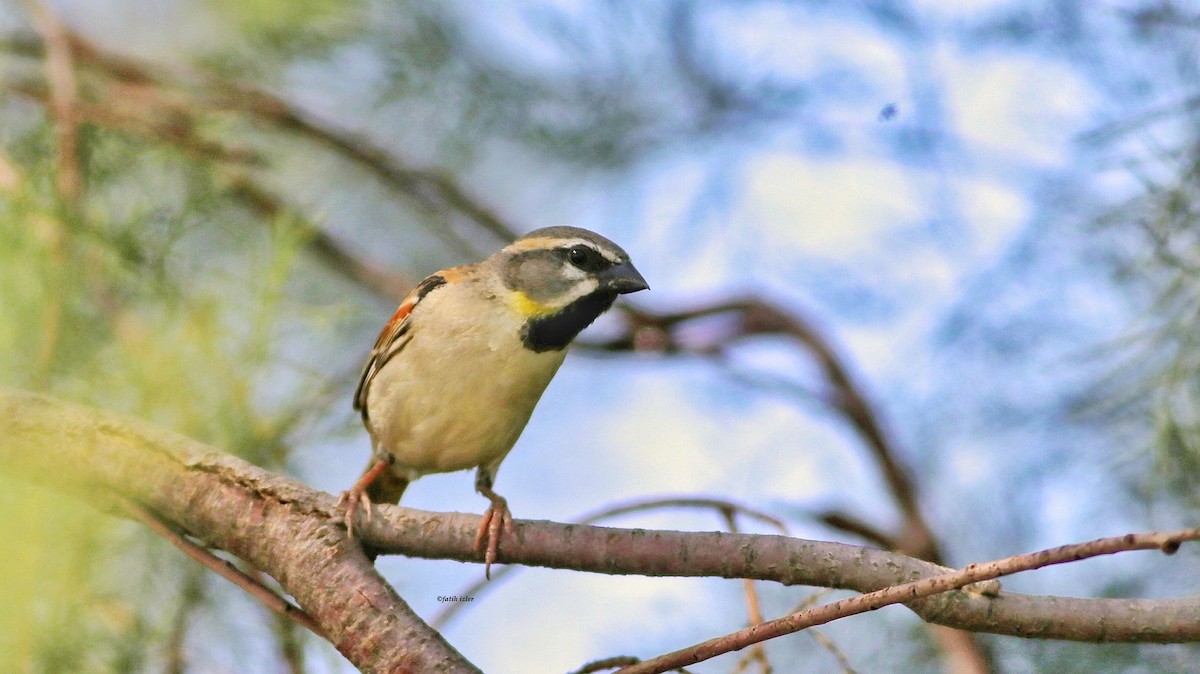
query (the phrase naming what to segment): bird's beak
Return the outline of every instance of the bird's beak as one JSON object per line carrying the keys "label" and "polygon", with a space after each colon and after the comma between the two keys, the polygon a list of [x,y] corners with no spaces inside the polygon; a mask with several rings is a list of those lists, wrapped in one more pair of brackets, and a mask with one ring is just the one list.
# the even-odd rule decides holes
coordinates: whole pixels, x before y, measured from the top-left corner
{"label": "bird's beak", "polygon": [[645,290],[650,287],[637,269],[629,262],[623,262],[604,271],[599,275],[602,286],[619,294],[625,294]]}

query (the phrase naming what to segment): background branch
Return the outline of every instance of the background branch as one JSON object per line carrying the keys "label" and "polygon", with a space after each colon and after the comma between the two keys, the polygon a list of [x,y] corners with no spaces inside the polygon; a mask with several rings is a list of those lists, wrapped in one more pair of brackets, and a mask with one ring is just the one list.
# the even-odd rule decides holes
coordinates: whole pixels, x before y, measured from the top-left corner
{"label": "background branch", "polygon": [[75,207],[82,193],[82,176],[79,164],[78,124],[77,120],[78,90],[71,44],[71,33],[43,0],[23,0],[45,49],[45,76],[50,91],[49,107],[54,124],[56,140],[56,184],[62,203],[70,209]]}
{"label": "background branch", "polygon": [[[623,307],[628,321],[625,333],[593,347],[611,351],[651,350],[669,354],[683,353],[720,358],[734,342],[757,335],[781,335],[794,342],[814,359],[821,372],[826,393],[817,397],[834,410],[858,435],[878,469],[901,519],[901,525],[896,533],[886,533],[867,523],[850,517],[836,515],[823,519],[826,524],[891,549],[942,565],[946,563],[941,547],[920,506],[917,484],[902,461],[899,447],[887,431],[881,415],[834,346],[807,318],[757,297],[748,297],[703,305],[689,310],[659,313]],[[932,636],[947,655],[951,671],[967,674],[982,674],[992,671],[991,659],[986,650],[972,635],[932,626]],[[680,337],[688,323],[718,315],[730,315],[735,320],[700,344],[690,344]],[[805,393],[805,401],[814,397]]]}

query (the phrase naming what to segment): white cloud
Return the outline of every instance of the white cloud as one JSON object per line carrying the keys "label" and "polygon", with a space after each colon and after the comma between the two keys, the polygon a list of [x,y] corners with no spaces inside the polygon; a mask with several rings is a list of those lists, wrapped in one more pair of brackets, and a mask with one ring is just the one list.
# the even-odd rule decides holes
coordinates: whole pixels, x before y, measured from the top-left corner
{"label": "white cloud", "polygon": [[721,437],[724,430],[695,404],[686,398],[679,382],[655,378],[647,378],[631,384],[628,400],[635,403],[612,410],[610,423],[603,425],[611,430],[608,436],[609,447],[623,467],[623,473],[629,481],[624,487],[636,493],[661,493],[665,488],[671,491],[704,491],[719,482],[723,467],[706,450],[712,441]]}
{"label": "white cloud", "polygon": [[764,223],[781,242],[803,252],[844,259],[876,250],[888,232],[897,227],[908,226],[923,214],[919,196],[903,170],[894,164],[858,159],[819,161],[788,154],[778,153],[764,156],[748,164],[746,194],[744,206],[749,219]]}
{"label": "white cloud", "polygon": [[[662,620],[663,615],[710,616],[687,627],[693,640],[720,631],[717,627],[704,628],[708,622],[724,621],[720,628],[736,629],[743,612],[716,604],[717,594],[709,591],[715,582],[701,579],[614,576],[546,571],[523,571],[523,576],[477,606],[470,607],[447,637],[463,648],[465,655],[485,671],[518,674],[533,671],[571,671],[588,661],[612,652],[666,642],[688,643],[680,634],[680,625]],[[512,620],[513,606],[520,606],[520,620]],[[531,668],[531,654],[536,654],[536,667]],[[504,629],[489,629],[490,625],[502,625]]]}
{"label": "white cloud", "polygon": [[954,2],[945,2],[945,0],[913,0],[913,7],[922,15],[934,15],[945,18],[970,17],[985,11],[1000,9],[1014,4],[1013,0],[958,0]]}
{"label": "white cloud", "polygon": [[1090,111],[1095,109],[1096,97],[1078,72],[1064,65],[1030,56],[1006,54],[972,59],[946,59],[947,90],[956,128],[962,140],[994,150],[1002,148],[1005,154],[1046,166],[1056,166],[1068,160],[1072,132],[1090,117]]}
{"label": "white cloud", "polygon": [[856,76],[870,76],[878,82],[896,81],[904,78],[903,61],[894,41],[866,22],[848,22],[839,16],[832,16],[800,6],[764,4],[717,9],[710,14],[708,23],[726,49],[726,57],[745,67],[768,71],[775,77],[798,81],[811,80],[827,76],[829,71],[854,72]]}
{"label": "white cloud", "polygon": [[1026,222],[1029,215],[1031,205],[1028,198],[1020,192],[993,181],[973,180],[960,180],[954,184],[967,226],[974,232],[974,256],[994,256]]}

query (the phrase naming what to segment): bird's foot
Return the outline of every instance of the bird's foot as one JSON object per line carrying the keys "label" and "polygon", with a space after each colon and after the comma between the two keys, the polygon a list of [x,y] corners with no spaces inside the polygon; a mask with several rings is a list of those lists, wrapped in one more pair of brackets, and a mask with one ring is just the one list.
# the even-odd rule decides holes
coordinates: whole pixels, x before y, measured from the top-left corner
{"label": "bird's foot", "polygon": [[[513,523],[511,513],[504,498],[493,493],[488,495],[491,500],[491,504],[480,520],[473,549],[477,552],[484,552],[485,570],[485,577],[490,580],[490,566],[496,561],[500,540],[503,532],[511,536],[513,532]],[[486,539],[486,549],[484,544]]]}
{"label": "bird's foot", "polygon": [[354,538],[354,524],[360,509],[364,512],[368,523],[372,520],[372,503],[366,492],[365,487],[361,488],[356,485],[341,494],[335,508],[335,513],[339,514],[346,527],[348,536],[352,539]]}
{"label": "bird's foot", "polygon": [[[341,513],[349,536],[352,540],[354,536],[354,525],[358,511],[360,507],[366,513],[366,521],[370,523],[372,513],[371,500],[367,493],[368,487],[391,465],[392,461],[390,457],[377,461],[369,467],[350,489],[342,493],[335,507],[335,513]],[[341,512],[344,507],[345,513]]]}

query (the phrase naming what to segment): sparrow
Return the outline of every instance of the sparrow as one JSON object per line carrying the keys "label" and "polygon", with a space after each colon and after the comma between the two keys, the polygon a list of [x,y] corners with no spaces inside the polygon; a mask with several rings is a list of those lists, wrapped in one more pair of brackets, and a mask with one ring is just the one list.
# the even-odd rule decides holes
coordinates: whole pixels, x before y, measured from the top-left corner
{"label": "sparrow", "polygon": [[560,226],[533,230],[481,262],[446,269],[429,276],[407,295],[381,332],[363,367],[353,402],[372,440],[372,457],[363,475],[338,501],[350,537],[359,507],[370,517],[371,503],[397,503],[410,482],[426,474],[476,469],[475,489],[491,502],[479,523],[474,548],[484,554],[486,576],[497,556],[501,532],[513,529],[507,501],[493,490],[497,470],[521,434],[543,392],[559,368],[573,339],[613,304],[618,295],[649,289],[647,283],[621,247],[599,234],[580,228]]}

